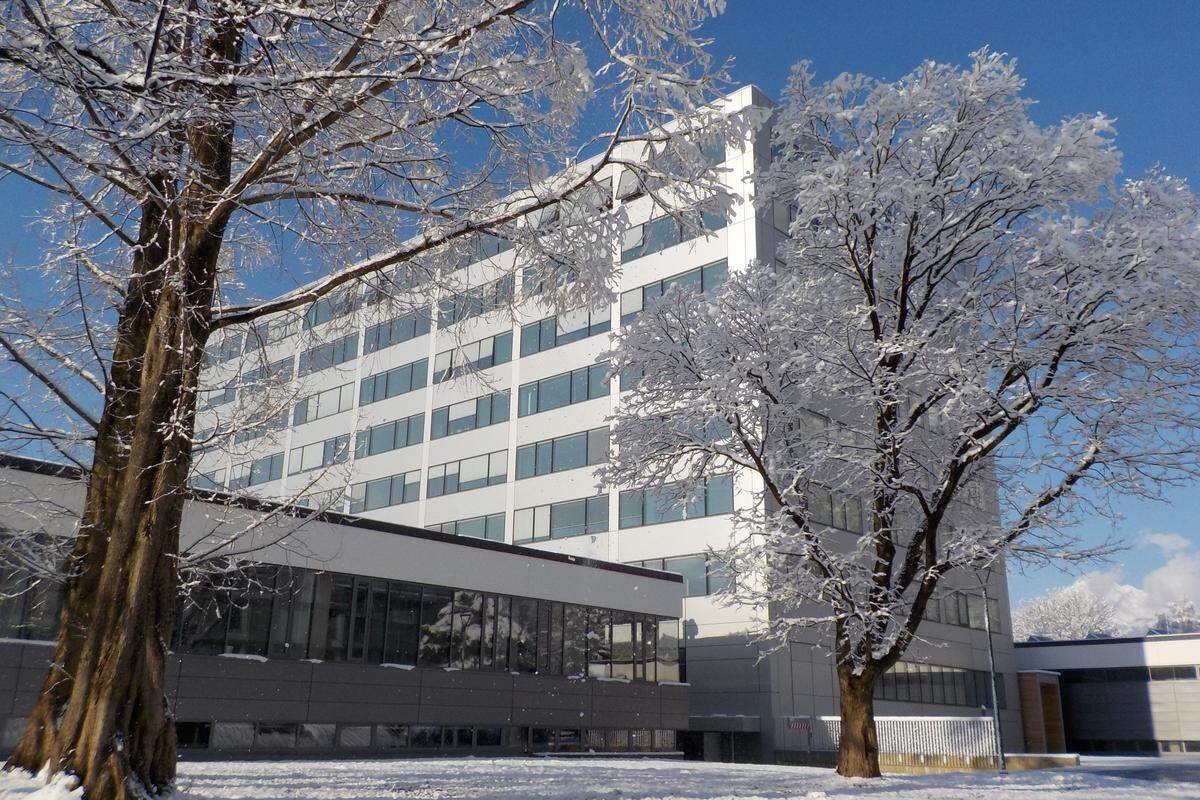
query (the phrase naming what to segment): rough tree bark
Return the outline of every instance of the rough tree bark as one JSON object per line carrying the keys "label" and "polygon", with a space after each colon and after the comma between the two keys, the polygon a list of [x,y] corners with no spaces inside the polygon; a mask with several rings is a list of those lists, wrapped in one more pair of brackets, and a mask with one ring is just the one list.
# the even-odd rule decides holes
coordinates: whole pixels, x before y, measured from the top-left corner
{"label": "rough tree bark", "polygon": [[873,696],[876,677],[871,670],[855,676],[851,666],[841,663],[838,667],[841,721],[837,769],[838,774],[848,777],[880,777],[878,742],[874,717]]}
{"label": "rough tree bark", "polygon": [[[209,324],[226,219],[209,218],[230,180],[234,129],[220,118],[179,133],[178,142],[194,168],[182,190],[177,190],[178,175],[158,175],[154,191],[142,204],[138,243],[120,317],[78,535],[67,563],[68,576],[53,661],[23,736],[7,764],[36,772],[44,767],[78,776],[89,800],[126,800],[171,789],[176,769],[175,727],[165,696],[165,664],[173,627],[179,580],[176,561],[191,453],[196,387]],[[242,38],[239,23],[232,20],[205,42],[205,57],[218,73],[237,63]],[[213,99],[230,103],[233,89],[218,88]]]}

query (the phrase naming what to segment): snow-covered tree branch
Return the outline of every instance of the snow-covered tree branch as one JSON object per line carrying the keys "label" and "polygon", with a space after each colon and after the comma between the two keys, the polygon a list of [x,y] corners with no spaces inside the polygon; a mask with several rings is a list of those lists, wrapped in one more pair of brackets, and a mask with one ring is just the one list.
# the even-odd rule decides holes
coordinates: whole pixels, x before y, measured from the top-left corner
{"label": "snow-covered tree branch", "polygon": [[870,696],[875,682],[910,647],[935,590],[949,574],[986,568],[1010,552],[1032,559],[1085,559],[1109,548],[1082,544],[1070,527],[1081,517],[1107,513],[1106,500],[1117,493],[1153,497],[1165,482],[1193,479],[1197,472],[1200,306],[1200,212],[1186,183],[1159,172],[1117,183],[1120,161],[1109,120],[1101,115],[1072,118],[1046,128],[1033,124],[1014,61],[984,50],[964,69],[929,63],[893,84],[850,75],[816,85],[805,63],[797,67],[773,125],[774,161],[760,183],[760,197],[790,210],[791,227],[774,263],[754,264],[702,299],[676,287],[623,331],[611,356],[615,371],[645,376],[622,401],[614,432],[618,455],[606,479],[622,486],[683,480],[681,491],[694,491],[711,472],[736,468],[762,501],[739,519],[742,539],[724,555],[734,579],[729,600],[772,610],[763,638],[781,644],[798,628],[832,625],[842,698],[843,774],[878,774]]}
{"label": "snow-covered tree branch", "polygon": [[[684,205],[721,201],[719,182],[700,152],[701,137],[730,135],[731,125],[711,103],[724,80],[723,65],[711,62],[699,27],[723,6],[716,0],[356,0],[297,4],[272,0],[204,0],[181,5],[150,0],[21,0],[0,11],[0,176],[29,183],[49,199],[41,223],[50,245],[41,265],[10,268],[0,306],[0,344],[11,391],[0,406],[3,441],[37,455],[59,453],[87,469],[87,496],[68,572],[55,665],[11,764],[72,772],[93,795],[116,798],[168,790],[174,773],[174,729],[159,690],[178,584],[178,528],[195,445],[221,434],[195,430],[201,369],[212,332],[296,310],[346,290],[351,303],[383,293],[390,309],[416,302],[412,285],[447,294],[467,288],[461,268],[484,242],[511,241],[520,265],[542,270],[552,260],[578,278],[545,298],[565,307],[609,298],[613,249],[623,226],[598,175],[621,164],[645,185],[671,182]],[[223,427],[255,429],[268,422],[271,401],[264,397],[256,416]],[[260,379],[275,377],[265,363],[246,370]],[[594,114],[612,123],[585,131]]]}

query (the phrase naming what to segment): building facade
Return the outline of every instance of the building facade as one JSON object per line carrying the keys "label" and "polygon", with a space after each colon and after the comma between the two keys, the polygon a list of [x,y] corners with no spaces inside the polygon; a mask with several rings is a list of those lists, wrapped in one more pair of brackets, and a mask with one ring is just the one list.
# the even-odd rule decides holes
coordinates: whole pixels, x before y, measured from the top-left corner
{"label": "building facade", "polygon": [[[1200,753],[1200,633],[1072,641],[1023,642],[1016,645],[1017,663],[1021,672],[1023,705],[1029,676],[1038,676],[1041,687],[1054,682],[1061,697],[1061,717],[1066,749],[1074,752],[1162,754]],[[1050,720],[1048,740],[1054,741],[1053,708],[1045,716]]]}
{"label": "building facade", "polygon": [[[388,290],[343,290],[298,313],[225,334],[211,343],[197,423],[196,487],[326,508],[365,521],[429,530],[471,541],[520,546],[552,554],[682,575],[685,597],[678,631],[682,677],[689,685],[689,719],[675,726],[690,752],[741,760],[803,759],[799,720],[838,711],[835,669],[821,636],[815,633],[763,658],[751,641],[768,611],[726,607],[715,596],[725,579],[704,554],[724,547],[731,537],[731,511],[758,502],[757,483],[747,474],[713,474],[703,498],[678,507],[652,489],[598,490],[594,469],[610,456],[607,417],[621,400],[621,387],[601,358],[612,334],[672,284],[704,292],[753,261],[770,261],[787,228],[787,215],[756,209],[748,177],[769,158],[769,138],[760,131],[736,146],[704,147],[737,199],[728,219],[702,218],[701,231],[688,229],[663,212],[617,167],[597,177],[610,203],[620,206],[630,224],[612,261],[619,291],[612,305],[557,313],[541,300],[543,273],[533,280],[503,241],[481,238],[476,256],[459,271],[463,290],[390,309],[389,290],[417,292],[402,269],[389,275]],[[879,684],[878,713],[890,715],[976,716],[990,703],[986,617],[990,620],[1006,748],[1020,749],[1015,673],[1005,581],[995,574],[984,591],[973,578],[948,588],[932,603],[922,642]],[[341,597],[376,596],[357,580],[393,554],[355,555],[361,545],[347,541]],[[827,497],[829,535],[850,537],[864,524],[862,504],[853,497]],[[669,667],[652,677],[619,659],[594,678],[643,680],[651,687],[678,679]],[[237,653],[238,643],[205,633],[203,621],[182,626],[197,648]],[[747,86],[724,99],[730,114],[774,105],[760,90]],[[640,637],[635,621],[617,628],[611,618],[593,631],[614,649]],[[248,403],[258,403],[255,425],[229,430]],[[329,648],[309,638],[304,657],[329,659]],[[458,587],[478,589],[465,565]],[[544,599],[540,584],[529,583],[523,596]],[[555,669],[533,658],[534,674]],[[283,386],[285,401],[263,400]],[[442,585],[431,578],[408,576],[404,580]],[[614,579],[606,598],[624,591]],[[565,674],[586,660],[556,667]],[[382,659],[392,659],[385,635]]]}

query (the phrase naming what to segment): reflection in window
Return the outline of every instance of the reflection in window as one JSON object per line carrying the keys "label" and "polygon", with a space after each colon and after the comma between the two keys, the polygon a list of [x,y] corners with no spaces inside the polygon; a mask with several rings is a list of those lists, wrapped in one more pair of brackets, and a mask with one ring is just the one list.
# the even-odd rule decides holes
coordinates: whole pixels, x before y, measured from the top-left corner
{"label": "reflection in window", "polygon": [[374,426],[357,433],[355,447],[355,458],[360,459],[418,444],[423,441],[424,413],[411,416]]}
{"label": "reflection in window", "polygon": [[369,376],[361,380],[359,405],[365,405],[380,401],[422,388],[426,385],[428,360],[423,359]]}
{"label": "reflection in window", "polygon": [[299,355],[297,374],[300,377],[350,361],[356,358],[358,354],[358,333],[353,333],[304,351]]}
{"label": "reflection in window", "polygon": [[507,479],[507,451],[496,452],[429,467],[426,497],[431,498],[504,483]]}
{"label": "reflection in window", "polygon": [[521,479],[579,468],[602,463],[608,460],[609,442],[609,428],[603,427],[518,447],[516,455],[516,478]]}
{"label": "reflection in window", "polygon": [[701,293],[709,292],[723,284],[727,277],[728,268],[725,259],[705,266],[687,271],[622,293],[620,300],[620,324],[626,325],[633,321],[644,309],[653,307],[654,301],[675,285],[685,290]]}
{"label": "reflection in window", "polygon": [[563,538],[601,532],[609,530],[608,495],[601,495],[596,497],[574,500],[517,510],[514,517],[514,542],[521,542]]}
{"label": "reflection in window", "polygon": [[509,421],[509,395],[507,390],[435,409],[431,415],[430,440]]}
{"label": "reflection in window", "polygon": [[496,541],[504,541],[504,533],[505,513],[500,513],[429,525],[429,529],[453,535]]}
{"label": "reflection in window", "polygon": [[520,352],[521,356],[528,356],[610,331],[611,327],[611,309],[607,306],[596,310],[578,309],[522,326],[521,333]]}
{"label": "reflection in window", "polygon": [[354,484],[350,488],[350,514],[356,514],[396,505],[415,502],[419,499],[420,489],[420,470],[416,470]]}
{"label": "reflection in window", "polygon": [[700,236],[707,232],[722,230],[728,223],[723,215],[707,211],[703,211],[694,215],[688,226],[683,225],[674,216],[664,215],[627,229],[623,234],[621,259],[622,263],[659,252],[670,247]]}
{"label": "reflection in window", "polygon": [[697,497],[688,496],[681,484],[673,483],[661,486],[622,491],[619,496],[619,527],[623,529],[641,526],[731,513],[733,509],[732,475],[719,475],[708,478],[703,492]]}
{"label": "reflection in window", "polygon": [[609,395],[609,388],[607,378],[608,362],[602,362],[597,364],[522,385],[519,390],[518,415],[523,417]]}
{"label": "reflection in window", "polygon": [[438,384],[462,374],[508,363],[512,357],[512,333],[507,331],[502,333],[438,353],[435,359],[432,383]]}
{"label": "reflection in window", "polygon": [[431,328],[430,312],[428,308],[423,308],[368,327],[364,334],[363,353],[369,354],[404,342],[429,333]]}

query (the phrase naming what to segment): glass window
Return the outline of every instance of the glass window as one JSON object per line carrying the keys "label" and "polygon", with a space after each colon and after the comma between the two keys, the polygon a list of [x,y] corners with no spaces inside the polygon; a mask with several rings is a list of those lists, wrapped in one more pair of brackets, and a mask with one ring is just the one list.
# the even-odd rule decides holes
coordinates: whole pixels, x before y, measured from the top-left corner
{"label": "glass window", "polygon": [[587,618],[587,633],[588,677],[611,677],[611,658],[610,613],[606,609],[588,609]]}
{"label": "glass window", "polygon": [[512,598],[512,617],[510,639],[510,653],[509,664],[511,669],[522,672],[535,672],[537,665],[537,641],[538,601],[526,598]]}
{"label": "glass window", "polygon": [[552,465],[552,471],[558,471],[574,469],[587,465],[587,434],[577,434],[563,437],[553,440]]}
{"label": "glass window", "polygon": [[372,742],[372,726],[360,726],[344,725],[338,727],[338,746],[344,748],[364,749],[370,747]]}
{"label": "glass window", "polygon": [[409,727],[409,737],[410,747],[415,748],[423,748],[427,749],[440,748],[442,741],[442,729],[438,726],[414,725]]}
{"label": "glass window", "polygon": [[674,682],[680,680],[679,657],[679,625],[677,620],[659,620],[657,628],[658,638],[656,644],[657,666],[657,681],[662,682]]}
{"label": "glass window", "polygon": [[415,665],[417,661],[421,607],[421,587],[393,581],[388,585],[388,603],[383,658],[383,663]]}
{"label": "glass window", "polygon": [[430,439],[435,439],[508,421],[508,392],[498,392],[478,398],[439,408],[433,411]]}
{"label": "glass window", "polygon": [[418,665],[425,667],[442,667],[449,666],[454,594],[451,590],[427,587],[423,591],[421,611],[420,633],[418,651]]}
{"label": "glass window", "polygon": [[296,747],[296,723],[288,723],[275,724],[267,723],[256,723],[255,728],[254,748],[259,749],[290,749]]}
{"label": "glass window", "polygon": [[423,359],[363,378],[360,384],[360,395],[359,404],[364,405],[380,401],[424,387],[426,383],[428,361]]}
{"label": "glass window", "polygon": [[610,331],[610,308],[606,306],[597,310],[578,309],[523,326],[521,334],[521,355],[526,356]]}
{"label": "glass window", "polygon": [[584,534],[587,526],[586,513],[586,500],[580,500],[572,501],[551,505],[550,532],[551,538],[566,538]]}
{"label": "glass window", "polygon": [[604,427],[519,447],[517,453],[517,478],[519,479],[591,465],[607,460],[608,452],[608,428]]}
{"label": "glass window", "polygon": [[625,612],[611,612],[611,638],[612,678],[634,679],[634,628],[632,615]]}
{"label": "glass window", "polygon": [[408,725],[380,725],[376,726],[375,737],[376,744],[381,747],[387,749],[396,749],[408,747]]}
{"label": "glass window", "polygon": [[213,726],[211,741],[211,747],[215,749],[233,749],[242,750],[251,748],[254,737],[254,727],[253,723],[229,722],[216,722]]}
{"label": "glass window", "polygon": [[620,529],[644,525],[643,506],[643,490],[635,489],[620,492],[618,504],[619,524]]}
{"label": "glass window", "polygon": [[496,451],[460,461],[441,465],[431,466],[428,471],[427,497],[436,497],[491,485],[503,484],[507,478],[507,451]]}
{"label": "glass window", "polygon": [[477,592],[459,591],[455,593],[452,638],[453,645],[449,665],[462,669],[478,669],[480,665],[483,615],[483,595]]}
{"label": "glass window", "polygon": [[690,597],[703,596],[707,594],[707,568],[705,558],[702,554],[664,559],[664,570],[681,574],[684,578],[685,596]]}

